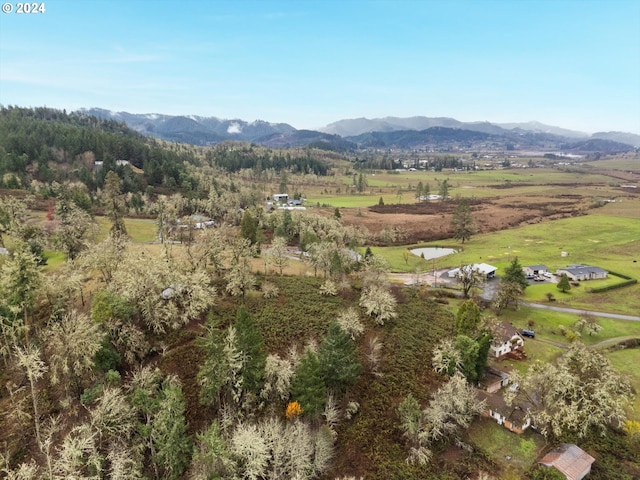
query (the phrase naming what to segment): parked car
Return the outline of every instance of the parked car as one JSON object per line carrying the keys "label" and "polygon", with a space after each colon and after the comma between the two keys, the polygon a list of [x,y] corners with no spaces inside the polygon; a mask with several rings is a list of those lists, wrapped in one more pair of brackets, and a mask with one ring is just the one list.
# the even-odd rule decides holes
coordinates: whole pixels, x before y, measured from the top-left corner
{"label": "parked car", "polygon": [[535,332],[532,330],[523,329],[522,331],[522,335],[526,337],[533,338],[535,338]]}

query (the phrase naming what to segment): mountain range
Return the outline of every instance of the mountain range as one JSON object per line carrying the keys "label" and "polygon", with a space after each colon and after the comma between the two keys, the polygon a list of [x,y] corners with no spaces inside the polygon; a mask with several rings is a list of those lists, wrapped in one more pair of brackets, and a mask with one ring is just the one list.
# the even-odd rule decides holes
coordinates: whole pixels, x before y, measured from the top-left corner
{"label": "mountain range", "polygon": [[131,128],[142,134],[170,141],[182,142],[197,145],[211,145],[231,140],[251,142],[272,147],[291,147],[310,146],[340,151],[361,148],[422,148],[452,150],[481,148],[485,149],[555,151],[617,153],[640,147],[640,135],[621,132],[599,132],[592,135],[536,122],[495,124],[488,122],[462,122],[452,118],[419,116],[406,118],[388,117],[373,119],[360,118],[339,120],[315,131],[311,130],[298,130],[287,123],[272,123],[260,120],[249,122],[239,119],[219,119],[215,117],[187,116],[176,116],[160,114],[136,114],[93,108],[80,110],[84,114],[124,122]]}

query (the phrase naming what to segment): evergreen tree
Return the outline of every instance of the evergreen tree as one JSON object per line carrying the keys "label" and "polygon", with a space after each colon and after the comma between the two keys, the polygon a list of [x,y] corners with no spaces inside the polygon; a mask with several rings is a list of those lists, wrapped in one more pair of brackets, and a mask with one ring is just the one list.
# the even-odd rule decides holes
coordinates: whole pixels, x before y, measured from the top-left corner
{"label": "evergreen tree", "polygon": [[488,356],[491,345],[493,337],[489,332],[484,332],[477,338],[478,350],[476,364],[476,377],[479,381],[484,374],[484,371],[487,365],[488,361]]}
{"label": "evergreen tree", "polygon": [[449,195],[449,191],[450,185],[448,179],[446,179],[440,183],[439,190],[439,194],[442,198],[441,199],[443,202],[447,200]]}
{"label": "evergreen tree", "polygon": [[473,219],[469,205],[466,200],[462,200],[457,206],[452,218],[452,227],[454,234],[454,238],[459,239],[463,243],[471,238],[472,234],[475,233],[475,228]]}
{"label": "evergreen tree", "polygon": [[301,358],[296,370],[294,378],[291,385],[291,392],[292,400],[298,401],[302,409],[302,414],[316,419],[323,410],[326,399],[326,387],[323,379],[321,366],[317,353],[308,348]]}
{"label": "evergreen tree", "polygon": [[456,314],[455,321],[455,330],[456,334],[468,335],[472,335],[476,332],[481,320],[481,313],[479,308],[475,301],[470,299],[462,303]]}
{"label": "evergreen tree", "polygon": [[477,365],[479,354],[479,346],[477,342],[471,338],[465,335],[457,335],[455,342],[455,347],[459,353],[461,362],[459,368],[462,374],[464,375],[468,382],[473,384],[478,380]]}
{"label": "evergreen tree", "polygon": [[251,245],[256,245],[258,238],[258,226],[257,221],[250,212],[246,210],[243,215],[240,226],[242,231],[240,231],[242,238],[249,240]]}
{"label": "evergreen tree", "polygon": [[26,345],[29,346],[29,330],[28,313],[34,304],[38,290],[42,282],[42,277],[38,264],[38,260],[29,250],[25,244],[20,249],[15,252],[9,259],[5,261],[0,270],[0,307],[4,306],[13,313],[17,321],[17,313],[22,312],[25,330],[25,337]]}
{"label": "evergreen tree", "polygon": [[511,262],[509,266],[505,269],[505,273],[503,277],[503,281],[513,282],[516,283],[522,287],[522,290],[525,290],[529,285],[523,270],[522,266],[519,264],[518,257],[515,257]]}
{"label": "evergreen tree", "polygon": [[104,193],[107,215],[112,223],[110,233],[115,236],[123,235],[127,235],[127,233],[124,221],[125,204],[121,194],[121,181],[117,174],[113,171],[109,171],[105,178]]}
{"label": "evergreen tree", "polygon": [[287,187],[288,178],[286,170],[283,169],[281,172],[279,187],[279,193],[287,193],[288,185]]}
{"label": "evergreen tree", "polygon": [[265,364],[267,355],[264,350],[264,340],[260,331],[255,325],[249,313],[244,306],[239,308],[235,325],[237,342],[237,348],[241,353],[243,367],[242,372],[243,386],[244,390],[258,395],[262,388],[264,381]]}
{"label": "evergreen tree", "polygon": [[223,387],[227,382],[229,367],[227,358],[224,348],[224,341],[222,332],[216,323],[209,323],[206,328],[207,331],[205,337],[200,337],[197,341],[198,346],[204,350],[205,354],[205,359],[198,370],[197,379],[200,389],[200,403],[204,405],[211,405],[217,408],[221,403],[221,392]]}
{"label": "evergreen tree", "polygon": [[556,287],[564,293],[568,292],[571,288],[570,282],[568,277],[567,275],[563,273]]}
{"label": "evergreen tree", "polygon": [[162,470],[164,474],[161,478],[174,480],[180,477],[189,463],[191,451],[191,446],[187,432],[187,425],[185,417],[185,401],[181,386],[176,379],[170,378],[163,382],[158,405],[158,410],[153,421],[151,431],[151,438],[155,447],[155,454],[152,459],[155,465]]}
{"label": "evergreen tree", "polygon": [[318,356],[321,368],[322,376],[327,387],[332,388],[343,393],[348,386],[354,383],[360,374],[361,366],[358,360],[355,345],[348,333],[343,330],[337,322],[333,322],[329,327],[328,333],[320,347],[318,352]]}

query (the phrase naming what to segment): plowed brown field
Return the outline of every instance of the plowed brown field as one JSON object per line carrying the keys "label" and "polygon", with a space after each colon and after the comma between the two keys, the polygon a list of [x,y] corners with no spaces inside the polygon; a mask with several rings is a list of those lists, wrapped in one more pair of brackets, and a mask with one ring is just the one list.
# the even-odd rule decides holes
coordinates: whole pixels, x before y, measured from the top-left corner
{"label": "plowed brown field", "polygon": [[[341,212],[343,224],[364,226],[374,236],[384,229],[395,227],[399,230],[402,238],[398,240],[397,244],[408,244],[452,238],[451,220],[458,203],[454,199],[446,202],[435,201],[421,204],[397,204],[371,207],[367,209],[349,208],[341,208]],[[478,234],[512,228],[522,225],[537,223],[548,220],[583,215],[593,201],[589,198],[578,195],[559,195],[550,197],[522,196],[475,200],[470,205]]]}

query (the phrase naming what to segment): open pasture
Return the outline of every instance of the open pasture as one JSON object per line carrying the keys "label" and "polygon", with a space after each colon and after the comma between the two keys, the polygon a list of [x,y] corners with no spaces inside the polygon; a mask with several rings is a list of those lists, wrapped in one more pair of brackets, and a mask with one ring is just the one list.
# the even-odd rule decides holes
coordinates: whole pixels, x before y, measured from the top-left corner
{"label": "open pasture", "polygon": [[523,478],[524,473],[534,462],[545,447],[545,442],[543,437],[528,431],[521,435],[514,434],[498,424],[494,420],[486,418],[479,418],[473,422],[468,430],[467,435],[471,442],[499,463],[504,470],[503,474],[500,478],[507,479]]}
{"label": "open pasture", "polygon": [[[561,325],[568,330],[575,330],[575,323],[579,320],[580,316],[576,314],[532,308],[524,306],[516,310],[508,310],[502,313],[502,317],[510,322],[519,329],[533,329],[536,333],[536,340],[526,340],[526,346],[537,343],[539,339],[548,340],[560,344],[568,345],[571,341],[561,334]],[[640,322],[610,319],[608,318],[596,317],[599,324],[603,327],[601,331],[592,335],[584,333],[579,340],[588,345],[595,345],[613,339],[640,336]],[[528,324],[533,321],[533,325]]]}
{"label": "open pasture", "polygon": [[[572,263],[590,264],[640,279],[640,222],[626,218],[598,215],[587,215],[524,226],[519,228],[473,236],[470,242],[464,244],[458,253],[439,258],[428,262],[427,269],[455,267],[464,264],[485,262],[498,267],[498,276],[516,255],[521,265],[544,264],[552,271]],[[593,295],[587,291],[603,282],[585,282],[564,296],[554,285],[534,285],[527,289],[527,300],[540,302],[548,292],[553,292],[559,303],[573,307],[633,314],[640,311],[640,284]],[[386,257],[393,269],[402,272],[413,272],[417,266],[422,266],[414,259],[410,259],[409,266],[405,263],[403,253],[407,247],[380,247],[374,251]],[[444,246],[442,241],[412,245],[408,248],[427,246]],[[447,241],[446,246],[456,247],[456,242]],[[617,283],[618,277],[604,281]],[[562,257],[561,252],[567,252],[568,256]]]}
{"label": "open pasture", "polygon": [[606,353],[606,355],[616,369],[623,374],[627,376],[633,388],[636,393],[629,408],[627,410],[629,416],[631,420],[640,421],[640,369],[637,368],[640,363],[640,348],[634,348],[632,349],[624,349]]}
{"label": "open pasture", "polygon": [[[610,197],[620,193],[619,189],[613,185],[620,179],[614,178],[602,171],[591,172],[587,169],[573,170],[569,171],[551,168],[507,169],[472,171],[452,171],[434,172],[430,171],[398,172],[377,171],[366,176],[368,186],[364,192],[342,195],[356,189],[351,188],[353,176],[343,176],[338,179],[338,185],[326,192],[317,188],[312,188],[305,192],[310,203],[318,202],[340,207],[376,205],[380,195],[384,197],[391,195],[391,202],[385,198],[385,203],[412,203],[415,201],[415,190],[419,182],[428,185],[432,194],[438,193],[439,183],[446,179],[449,183],[449,195],[454,196],[483,198],[522,195],[530,195],[547,196],[568,193],[597,197]],[[353,196],[362,197],[357,201],[349,200]],[[397,191],[402,190],[402,198],[398,198]]]}
{"label": "open pasture", "polygon": [[[124,222],[129,236],[134,243],[147,243],[157,241],[157,227],[154,219],[125,218]],[[111,227],[111,224],[107,217],[100,216],[96,216],[95,220],[99,227],[98,238],[102,240],[106,237]]]}

